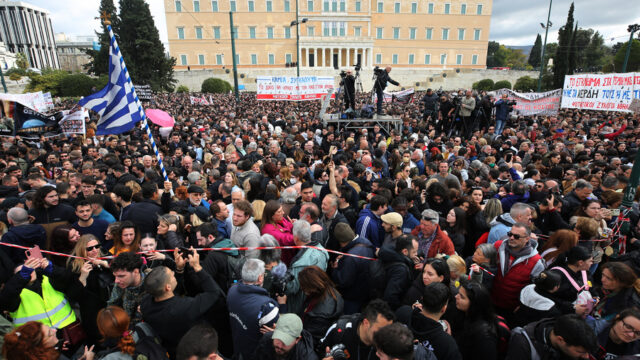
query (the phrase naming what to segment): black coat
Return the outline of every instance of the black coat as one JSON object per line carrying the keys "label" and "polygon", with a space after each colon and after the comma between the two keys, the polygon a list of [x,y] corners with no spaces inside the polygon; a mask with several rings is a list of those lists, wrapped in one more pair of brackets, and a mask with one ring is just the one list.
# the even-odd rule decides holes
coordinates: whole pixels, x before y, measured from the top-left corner
{"label": "black coat", "polygon": [[162,209],[161,206],[152,200],[146,199],[142,201],[131,205],[126,214],[121,220],[123,221],[128,220],[133,222],[137,226],[137,230],[142,234],[148,233],[153,234],[157,233],[158,220],[158,215],[162,213]]}
{"label": "black coat", "polygon": [[453,337],[446,333],[440,323],[424,316],[418,309],[413,309],[406,305],[399,308],[396,312],[397,321],[406,325],[412,332],[414,336],[423,347],[432,349],[438,360],[462,360],[462,356]]}
{"label": "black coat", "polygon": [[380,72],[379,72],[377,77],[375,86],[379,89],[384,90],[386,87],[388,82],[392,83],[392,84],[397,86],[400,84],[399,83],[391,78],[390,77],[388,72],[384,70]]}
{"label": "black coat", "polygon": [[[364,302],[368,300],[370,291],[369,276],[368,278],[369,268],[369,260],[361,259],[349,256],[344,256],[339,260],[337,268],[332,269],[331,276],[337,288],[346,300]],[[374,246],[366,239],[357,236],[355,239],[340,249],[341,252],[368,257],[374,257]]]}
{"label": "black coat", "polygon": [[385,269],[385,289],[383,299],[389,304],[392,309],[397,309],[402,303],[402,298],[411,285],[413,262],[407,257],[387,247],[381,247],[378,256]]}
{"label": "black coat", "polygon": [[[2,237],[2,242],[29,247],[37,245],[42,249],[46,249],[46,245],[47,237],[45,229],[41,225],[35,224],[27,224],[10,227],[8,231]],[[14,263],[21,263],[26,259],[25,250],[11,247],[5,247],[4,250]]]}
{"label": "black coat", "polygon": [[458,330],[454,329],[454,337],[462,354],[463,359],[468,360],[493,360],[497,358],[498,348],[498,337],[495,326],[484,321],[477,321],[473,323],[465,322],[463,328]]}
{"label": "black coat", "polygon": [[[314,346],[313,339],[310,333],[303,329],[301,334],[301,338],[295,346],[291,350],[288,356],[287,360],[317,360],[319,359],[317,355],[314,351]],[[273,342],[272,338],[273,332],[270,332],[263,335],[256,349],[253,359],[266,360],[276,360],[277,358],[273,346]]]}
{"label": "black coat", "polygon": [[302,317],[303,323],[303,328],[309,332],[312,336],[315,344],[319,344],[320,339],[325,335],[328,329],[343,313],[344,302],[341,295],[338,292],[335,299],[329,295],[317,301],[307,298],[304,305],[305,311]]}

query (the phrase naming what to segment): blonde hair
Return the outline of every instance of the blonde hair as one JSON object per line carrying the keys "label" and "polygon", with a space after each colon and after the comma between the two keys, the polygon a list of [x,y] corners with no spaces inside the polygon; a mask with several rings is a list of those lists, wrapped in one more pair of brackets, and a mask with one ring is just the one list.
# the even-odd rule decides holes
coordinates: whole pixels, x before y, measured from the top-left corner
{"label": "blonde hair", "polygon": [[263,212],[266,205],[266,202],[262,200],[254,200],[251,204],[253,209],[254,215],[254,219],[262,219]]}
{"label": "blonde hair", "polygon": [[87,258],[87,252],[86,248],[88,243],[93,240],[97,241],[99,245],[100,242],[97,237],[91,234],[85,234],[80,237],[75,246],[71,254],[72,255],[77,256],[82,258],[73,258],[71,257],[67,259],[67,267],[71,266],[72,272],[76,273],[80,273],[81,268],[86,262],[84,258]]}
{"label": "blonde hair", "polygon": [[451,255],[447,256],[447,255],[440,254],[435,257],[437,258],[441,258],[445,260],[450,269],[450,273],[455,274],[456,279],[461,277],[466,274],[466,264],[463,258],[457,255]]}

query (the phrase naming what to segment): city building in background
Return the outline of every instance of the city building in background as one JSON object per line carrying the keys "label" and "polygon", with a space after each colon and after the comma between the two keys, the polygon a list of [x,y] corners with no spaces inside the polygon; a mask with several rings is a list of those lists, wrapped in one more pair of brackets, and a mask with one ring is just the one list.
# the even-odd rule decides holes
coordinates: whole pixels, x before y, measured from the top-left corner
{"label": "city building in background", "polygon": [[91,61],[91,57],[84,51],[91,49],[97,49],[98,44],[96,36],[70,37],[63,33],[56,33],[55,37],[57,48],[57,53],[60,65],[60,69],[75,72],[86,72],[83,66]]}
{"label": "city building in background", "polygon": [[4,43],[0,41],[0,66],[2,70],[6,70],[10,68],[16,67],[15,62],[16,64],[16,54],[14,53],[9,52]]}
{"label": "city building in background", "polygon": [[[492,0],[450,0],[446,1],[422,0],[164,0],[170,54],[177,59],[176,69],[206,69],[219,68],[232,65],[231,38],[229,11],[234,11],[234,35],[236,39],[236,58],[239,68],[283,68],[299,60],[296,54],[297,44],[300,49],[299,63],[304,68],[335,69],[354,66],[359,60],[364,67],[391,65],[398,68],[425,69],[485,69],[492,7]],[[298,8],[299,45],[296,34],[296,3]]]}
{"label": "city building in background", "polygon": [[0,41],[2,41],[10,52],[15,53],[21,52],[25,53],[31,67],[39,69],[50,68],[59,69],[59,63],[57,55],[53,29],[48,11],[24,2],[0,1]]}

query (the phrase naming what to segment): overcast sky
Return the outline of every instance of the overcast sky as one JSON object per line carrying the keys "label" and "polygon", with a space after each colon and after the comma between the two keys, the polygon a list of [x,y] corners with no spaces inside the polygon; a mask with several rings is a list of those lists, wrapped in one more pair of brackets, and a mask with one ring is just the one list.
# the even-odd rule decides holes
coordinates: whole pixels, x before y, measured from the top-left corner
{"label": "overcast sky", "polygon": [[[490,39],[508,45],[532,45],[538,32],[544,37],[544,31],[539,23],[545,23],[549,4],[547,0],[494,0],[490,35]],[[627,25],[640,22],[640,0],[611,0],[607,2],[600,0],[578,0],[576,4],[574,17],[581,28],[592,28],[599,31],[604,37],[607,44],[628,40]],[[55,32],[63,32],[69,35],[94,35],[93,31],[99,26],[99,21],[94,19],[98,14],[99,0],[65,0],[61,1],[41,0],[25,0],[50,11]],[[571,0],[554,0],[550,20],[553,25],[549,33],[548,42],[557,42],[557,29],[565,23]],[[149,4],[163,42],[167,43],[167,33],[164,15],[164,0],[146,0]]]}

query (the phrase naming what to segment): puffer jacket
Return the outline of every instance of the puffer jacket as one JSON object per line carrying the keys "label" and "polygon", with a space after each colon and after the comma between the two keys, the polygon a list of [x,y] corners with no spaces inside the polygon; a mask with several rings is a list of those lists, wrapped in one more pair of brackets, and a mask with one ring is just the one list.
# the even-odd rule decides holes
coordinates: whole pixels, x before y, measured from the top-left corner
{"label": "puffer jacket", "polygon": [[491,221],[490,225],[491,227],[487,241],[488,243],[493,244],[505,237],[515,222],[509,213],[504,213]]}

